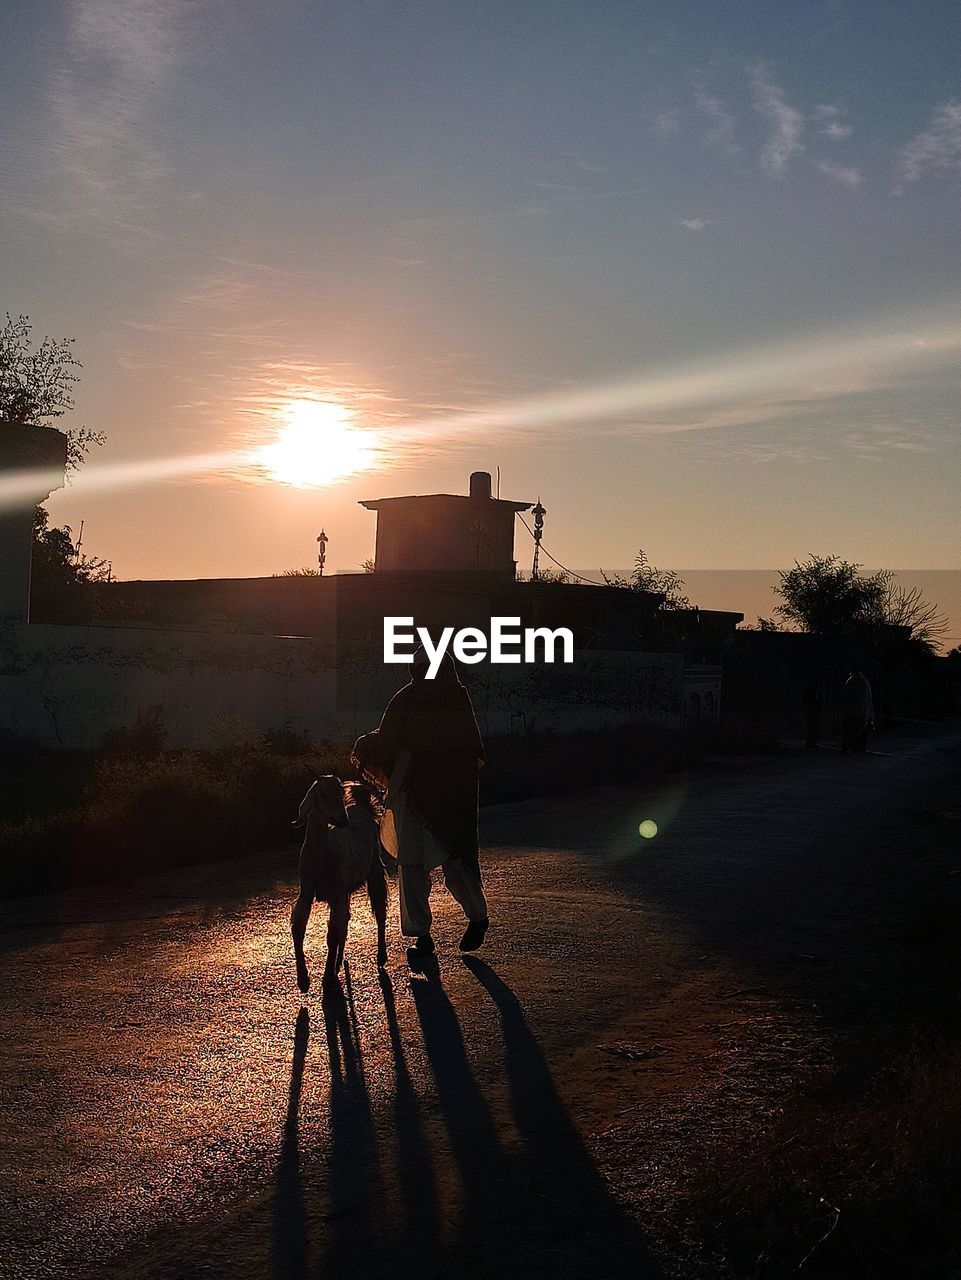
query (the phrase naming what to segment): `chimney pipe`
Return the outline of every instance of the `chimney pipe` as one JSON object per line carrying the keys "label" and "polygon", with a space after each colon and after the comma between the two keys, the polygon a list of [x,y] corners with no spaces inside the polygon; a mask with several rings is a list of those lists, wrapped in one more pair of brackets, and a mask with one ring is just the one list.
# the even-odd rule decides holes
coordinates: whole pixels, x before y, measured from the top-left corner
{"label": "chimney pipe", "polygon": [[491,475],[487,472],[480,471],[471,473],[469,485],[469,494],[471,498],[482,499],[490,499],[492,495],[491,480]]}

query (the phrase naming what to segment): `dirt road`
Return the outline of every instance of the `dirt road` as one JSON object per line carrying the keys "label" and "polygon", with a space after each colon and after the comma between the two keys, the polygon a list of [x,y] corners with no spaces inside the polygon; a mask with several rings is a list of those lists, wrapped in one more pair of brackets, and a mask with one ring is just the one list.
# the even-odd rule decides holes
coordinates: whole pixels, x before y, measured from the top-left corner
{"label": "dirt road", "polygon": [[[720,765],[649,792],[607,789],[484,811],[482,831],[494,927],[482,958],[464,963],[455,952],[461,926],[451,902],[436,889],[438,968],[411,976],[394,923],[391,967],[378,978],[372,926],[363,900],[355,904],[344,998],[323,1007],[318,994],[302,1002],[295,988],[286,923],[297,853],[291,850],[116,887],[6,904],[0,914],[2,1083],[0,1273],[10,1277],[280,1277],[414,1275],[634,1276],[659,1273],[663,1259],[640,1225],[645,1205],[676,1193],[684,1161],[676,1156],[693,1126],[730,1123],[746,1054],[764,1078],[743,1089],[742,1110],[762,1108],[815,1060],[826,1035],[891,1015],[873,996],[886,925],[877,869],[904,855],[912,820],[961,768],[961,731],[920,727],[881,738],[866,758],[796,753],[776,762]],[[737,1018],[760,1002],[779,1029],[778,1042],[737,1043]],[[621,1117],[633,1119],[630,1160],[618,1152]],[[307,937],[315,962],[322,958],[319,915]],[[644,819],[658,825],[652,840],[637,833]]]}

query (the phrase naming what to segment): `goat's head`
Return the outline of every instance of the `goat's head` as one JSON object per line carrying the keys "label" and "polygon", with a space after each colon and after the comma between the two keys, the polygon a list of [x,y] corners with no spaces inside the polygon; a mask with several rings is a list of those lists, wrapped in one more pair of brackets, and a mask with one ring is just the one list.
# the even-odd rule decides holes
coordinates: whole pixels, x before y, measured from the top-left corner
{"label": "goat's head", "polygon": [[310,817],[323,826],[346,827],[348,822],[345,800],[344,786],[340,778],[334,775],[326,775],[315,779],[300,804],[295,827],[303,827]]}

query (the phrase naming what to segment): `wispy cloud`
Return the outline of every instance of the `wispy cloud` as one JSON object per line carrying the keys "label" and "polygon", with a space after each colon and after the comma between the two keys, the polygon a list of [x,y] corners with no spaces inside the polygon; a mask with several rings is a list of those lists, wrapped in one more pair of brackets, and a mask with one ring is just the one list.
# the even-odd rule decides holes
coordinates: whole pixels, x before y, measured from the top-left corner
{"label": "wispy cloud", "polygon": [[851,190],[856,189],[862,183],[862,176],[859,170],[852,166],[848,166],[827,160],[818,160],[815,167],[823,174],[841,185]]}
{"label": "wispy cloud", "polygon": [[770,130],[768,138],[761,152],[760,163],[763,170],[773,177],[783,178],[792,159],[804,152],[803,134],[804,123],[802,114],[786,100],[783,89],[775,82],[765,65],[757,65],[752,69],[751,78],[754,106],[757,111],[767,122]]}
{"label": "wispy cloud", "polygon": [[844,448],[863,457],[877,460],[885,456],[901,454],[922,454],[934,452],[940,442],[930,428],[920,424],[914,425],[875,423],[856,428],[848,428],[841,434],[841,442]]}
{"label": "wispy cloud", "polygon": [[663,139],[672,137],[680,131],[680,113],[675,110],[661,111],[652,117],[649,127],[654,136]]}
{"label": "wispy cloud", "polygon": [[[48,74],[49,115],[38,136],[48,158],[47,172],[60,184],[54,202],[61,224],[86,219],[109,225],[128,236],[149,233],[152,196],[162,185],[169,189],[173,167],[157,115],[174,75],[201,41],[197,0],[74,0],[68,5],[62,48]],[[37,200],[38,209],[51,207],[48,191],[46,200]]]}
{"label": "wispy cloud", "polygon": [[739,153],[741,149],[737,141],[735,122],[733,117],[721,100],[699,85],[695,91],[695,107],[706,120],[708,125],[705,137],[705,145],[730,155]]}
{"label": "wispy cloud", "polygon": [[843,118],[846,114],[846,107],[834,104],[817,104],[814,109],[813,115],[818,124],[821,135],[833,141],[841,141],[851,136],[854,131],[852,127],[844,122]]}
{"label": "wispy cloud", "polygon": [[910,141],[902,150],[899,157],[897,171],[903,181],[916,182],[929,173],[935,172],[961,174],[961,102],[950,101],[937,107],[927,128]]}
{"label": "wispy cloud", "polygon": [[694,217],[681,220],[680,224],[692,232],[701,232],[711,225],[711,220],[703,217]]}

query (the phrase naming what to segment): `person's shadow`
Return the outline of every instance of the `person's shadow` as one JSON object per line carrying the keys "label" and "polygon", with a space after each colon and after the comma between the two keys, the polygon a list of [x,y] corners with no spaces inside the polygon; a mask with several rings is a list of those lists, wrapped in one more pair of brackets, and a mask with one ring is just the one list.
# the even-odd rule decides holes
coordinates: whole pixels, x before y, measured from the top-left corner
{"label": "person's shadow", "polygon": [[652,1258],[640,1234],[609,1192],[556,1090],[549,1067],[514,992],[485,961],[466,955],[463,962],[492,999],[500,1019],[504,1050],[504,1062],[513,1119],[523,1143],[526,1188],[529,1205],[525,1243],[538,1259],[553,1256],[552,1273],[568,1276],[645,1277],[660,1275],[660,1267]]}
{"label": "person's shadow", "polygon": [[327,1150],[327,1204],[323,1216],[329,1230],[323,1265],[324,1273],[347,1273],[356,1265],[359,1249],[374,1250],[380,1231],[378,1205],[382,1199],[378,1142],[367,1085],[348,969],[345,965],[346,996],[340,987],[325,994],[323,1009],[330,1075],[329,1114],[329,1140]]}
{"label": "person's shadow", "polygon": [[405,1237],[417,1241],[418,1270],[422,1276],[433,1276],[439,1265],[440,1227],[435,1172],[418,1096],[410,1072],[397,1017],[395,997],[390,976],[383,969],[378,973],[394,1066],[394,1121],[396,1140],[397,1181],[402,1202]]}
{"label": "person's shadow", "polygon": [[435,963],[425,968],[424,977],[411,980],[411,988],[438,1100],[463,1186],[467,1217],[482,1217],[497,1197],[498,1187],[512,1174],[511,1165],[503,1149],[487,1103],[475,1079],[466,1051],[460,1022],[441,981],[438,967]]}

